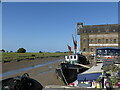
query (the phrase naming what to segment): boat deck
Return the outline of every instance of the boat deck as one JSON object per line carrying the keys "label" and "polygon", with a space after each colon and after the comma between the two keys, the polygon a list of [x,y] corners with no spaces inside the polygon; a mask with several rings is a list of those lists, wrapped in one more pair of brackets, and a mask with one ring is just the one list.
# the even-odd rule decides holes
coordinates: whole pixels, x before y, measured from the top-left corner
{"label": "boat deck", "polygon": [[86,74],[93,73],[97,73],[101,72],[102,74],[103,70],[101,70],[101,69],[103,65],[103,63],[100,63],[95,66],[92,66],[91,68],[86,71],[80,74]]}

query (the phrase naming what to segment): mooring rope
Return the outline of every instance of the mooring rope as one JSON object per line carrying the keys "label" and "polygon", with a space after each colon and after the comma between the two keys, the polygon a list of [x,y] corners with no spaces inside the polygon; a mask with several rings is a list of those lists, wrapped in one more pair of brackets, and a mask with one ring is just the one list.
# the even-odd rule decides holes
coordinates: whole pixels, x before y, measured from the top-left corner
{"label": "mooring rope", "polygon": [[62,70],[63,69],[59,69],[61,70],[61,73],[66,84],[68,85],[68,82],[67,82]]}

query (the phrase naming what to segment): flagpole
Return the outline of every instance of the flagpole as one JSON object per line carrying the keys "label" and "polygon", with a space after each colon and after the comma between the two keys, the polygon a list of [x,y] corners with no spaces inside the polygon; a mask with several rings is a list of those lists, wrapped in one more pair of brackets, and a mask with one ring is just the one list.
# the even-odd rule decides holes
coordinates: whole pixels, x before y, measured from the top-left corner
{"label": "flagpole", "polygon": [[74,52],[76,55],[77,51],[77,44],[76,33],[77,35],[76,30],[76,25],[75,23],[74,30],[75,32],[74,33],[75,35],[72,34],[73,41],[74,45]]}
{"label": "flagpole", "polygon": [[[77,45],[77,37],[76,34],[77,36],[76,29],[77,31],[76,26],[76,22],[75,25],[75,40]],[[76,46],[75,53],[76,55],[77,52],[77,48]]]}
{"label": "flagpole", "polygon": [[76,23],[75,25],[75,41],[76,39]]}

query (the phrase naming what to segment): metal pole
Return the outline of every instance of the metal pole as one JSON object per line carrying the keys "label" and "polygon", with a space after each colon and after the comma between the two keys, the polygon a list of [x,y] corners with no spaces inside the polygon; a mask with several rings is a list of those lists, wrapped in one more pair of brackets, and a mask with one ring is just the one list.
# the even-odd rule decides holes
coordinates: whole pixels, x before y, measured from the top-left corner
{"label": "metal pole", "polygon": [[[96,62],[97,58],[96,57],[97,55],[95,53],[94,58],[94,66],[97,66],[97,60]],[[96,48],[95,51],[96,53]]]}
{"label": "metal pole", "polygon": [[[76,30],[76,22],[75,24],[75,41],[77,41],[76,38],[76,33],[77,35]],[[77,49],[75,49],[75,55],[77,53]]]}
{"label": "metal pole", "polygon": [[75,25],[75,41],[76,39],[76,23]]}

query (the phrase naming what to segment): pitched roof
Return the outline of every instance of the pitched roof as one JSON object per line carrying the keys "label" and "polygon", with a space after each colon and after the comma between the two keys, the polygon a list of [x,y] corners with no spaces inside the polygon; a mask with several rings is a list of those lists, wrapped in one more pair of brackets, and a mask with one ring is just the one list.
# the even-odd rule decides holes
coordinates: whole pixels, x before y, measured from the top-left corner
{"label": "pitched roof", "polygon": [[118,32],[120,28],[120,24],[105,24],[103,25],[85,25],[81,28],[78,30],[78,34],[83,33],[91,33],[104,32]]}

